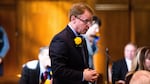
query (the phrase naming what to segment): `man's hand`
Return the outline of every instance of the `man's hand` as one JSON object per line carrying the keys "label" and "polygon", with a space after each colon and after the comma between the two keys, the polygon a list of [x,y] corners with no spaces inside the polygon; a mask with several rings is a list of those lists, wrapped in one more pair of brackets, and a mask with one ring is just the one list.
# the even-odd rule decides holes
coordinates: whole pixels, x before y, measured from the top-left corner
{"label": "man's hand", "polygon": [[96,81],[99,75],[96,71],[97,70],[88,69],[84,69],[83,75],[84,79],[85,80],[93,83],[94,82]]}

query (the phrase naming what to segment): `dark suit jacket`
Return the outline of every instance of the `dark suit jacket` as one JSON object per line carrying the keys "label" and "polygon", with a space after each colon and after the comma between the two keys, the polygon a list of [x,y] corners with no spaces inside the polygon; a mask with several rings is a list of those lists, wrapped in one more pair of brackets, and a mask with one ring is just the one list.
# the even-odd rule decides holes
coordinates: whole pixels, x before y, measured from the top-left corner
{"label": "dark suit jacket", "polygon": [[125,77],[128,71],[127,65],[125,59],[121,59],[121,60],[114,62],[112,66],[112,84],[115,84],[115,81],[121,80],[125,80]]}
{"label": "dark suit jacket", "polygon": [[86,47],[86,63],[84,63],[83,59],[83,55],[81,51],[81,47],[77,47],[75,44],[74,39],[76,37],[71,29],[70,29],[68,25],[67,27],[55,36],[51,42],[50,47],[50,55],[52,67],[53,75],[53,84],[87,84],[87,81],[84,81],[83,83],[83,70],[86,68],[88,68],[88,52]]}
{"label": "dark suit jacket", "polygon": [[39,61],[36,66],[35,64],[36,68],[32,69],[30,68],[26,65],[23,67],[21,75],[22,75],[20,79],[20,82],[18,83],[23,84],[39,84],[39,78],[40,72],[40,68]]}

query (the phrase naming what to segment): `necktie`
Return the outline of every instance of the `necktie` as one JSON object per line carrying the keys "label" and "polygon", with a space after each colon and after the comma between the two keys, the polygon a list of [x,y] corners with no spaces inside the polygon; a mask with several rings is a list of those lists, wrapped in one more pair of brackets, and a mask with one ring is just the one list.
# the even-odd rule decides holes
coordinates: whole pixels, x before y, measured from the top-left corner
{"label": "necktie", "polygon": [[40,84],[44,84],[46,80],[48,75],[47,71],[43,72],[45,73],[42,73],[41,77],[42,83]]}
{"label": "necktie", "polygon": [[97,41],[98,43],[99,37],[98,36],[94,36],[94,38],[92,48],[93,52],[95,52],[97,48],[96,45],[97,47]]}
{"label": "necktie", "polygon": [[97,43],[93,42],[92,47],[93,52],[97,51],[96,50],[96,44]]}
{"label": "necktie", "polygon": [[88,59],[87,48],[85,38],[83,36],[79,36],[82,38],[83,43],[82,46],[83,44],[82,48],[83,58],[85,66],[86,67],[88,67],[88,61],[87,57]]}
{"label": "necktie", "polygon": [[51,67],[47,67],[47,70],[43,73],[42,73],[41,77],[42,83],[40,84],[53,84],[50,82],[52,82],[51,78],[52,80],[52,72]]}

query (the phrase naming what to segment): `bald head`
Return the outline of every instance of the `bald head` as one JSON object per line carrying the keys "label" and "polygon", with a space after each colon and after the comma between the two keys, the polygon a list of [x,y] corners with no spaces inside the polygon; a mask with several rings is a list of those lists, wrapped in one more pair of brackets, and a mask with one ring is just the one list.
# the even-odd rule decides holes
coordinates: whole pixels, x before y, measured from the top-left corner
{"label": "bald head", "polygon": [[140,70],[140,71],[135,72],[132,78],[131,79],[130,84],[150,84],[150,72],[145,70],[144,72],[144,70]]}

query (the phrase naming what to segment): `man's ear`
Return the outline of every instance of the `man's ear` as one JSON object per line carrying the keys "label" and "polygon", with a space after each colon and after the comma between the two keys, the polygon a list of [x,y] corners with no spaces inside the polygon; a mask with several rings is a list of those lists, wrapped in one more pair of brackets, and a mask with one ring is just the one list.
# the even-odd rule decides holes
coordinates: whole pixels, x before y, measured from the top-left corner
{"label": "man's ear", "polygon": [[76,18],[73,14],[70,18],[71,21],[75,20],[75,18]]}

